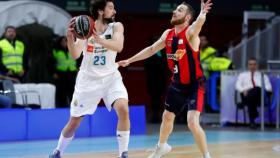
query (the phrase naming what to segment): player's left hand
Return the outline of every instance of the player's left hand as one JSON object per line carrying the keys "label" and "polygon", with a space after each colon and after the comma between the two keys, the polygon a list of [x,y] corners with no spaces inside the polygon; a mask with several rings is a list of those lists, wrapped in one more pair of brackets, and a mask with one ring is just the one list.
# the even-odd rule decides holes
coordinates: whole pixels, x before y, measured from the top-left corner
{"label": "player's left hand", "polygon": [[123,60],[116,63],[119,64],[117,65],[124,67],[128,66],[130,64],[129,60]]}
{"label": "player's left hand", "polygon": [[212,0],[208,0],[205,2],[204,3],[205,0],[201,0],[201,12],[205,14],[207,14],[210,10],[212,6],[213,5]]}

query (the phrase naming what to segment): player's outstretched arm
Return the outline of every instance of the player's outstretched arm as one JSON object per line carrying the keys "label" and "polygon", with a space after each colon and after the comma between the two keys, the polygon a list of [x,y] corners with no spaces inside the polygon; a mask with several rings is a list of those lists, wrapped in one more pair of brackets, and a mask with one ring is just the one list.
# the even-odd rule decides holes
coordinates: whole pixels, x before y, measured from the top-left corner
{"label": "player's outstretched arm", "polygon": [[189,37],[198,36],[204,23],[205,23],[206,17],[206,15],[210,10],[212,6],[213,5],[212,0],[208,0],[205,2],[204,2],[205,0],[201,0],[201,10],[199,15],[195,21],[191,24],[189,31],[187,31],[187,35],[188,33]]}
{"label": "player's outstretched arm", "polygon": [[75,59],[79,58],[82,52],[83,46],[83,41],[78,39],[75,42],[75,38],[73,33],[74,27],[73,29],[74,25],[75,18],[74,18],[69,22],[68,26],[66,38],[67,38],[67,44],[69,52],[71,55],[73,59]]}
{"label": "player's outstretched arm", "polygon": [[147,47],[135,55],[130,58],[126,60],[119,61],[118,64],[123,67],[125,67],[134,62],[138,61],[143,60],[150,57],[160,50],[164,48],[165,46],[165,40],[167,35],[169,31],[170,30],[166,30],[158,40],[152,45],[148,47]]}
{"label": "player's outstretched arm", "polygon": [[118,52],[121,52],[123,48],[124,40],[124,28],[122,24],[123,23],[118,22],[114,24],[114,27],[112,39],[108,39],[108,40],[100,38],[97,34],[95,30],[93,30],[93,34],[95,41],[96,42],[100,44],[104,47],[111,50]]}

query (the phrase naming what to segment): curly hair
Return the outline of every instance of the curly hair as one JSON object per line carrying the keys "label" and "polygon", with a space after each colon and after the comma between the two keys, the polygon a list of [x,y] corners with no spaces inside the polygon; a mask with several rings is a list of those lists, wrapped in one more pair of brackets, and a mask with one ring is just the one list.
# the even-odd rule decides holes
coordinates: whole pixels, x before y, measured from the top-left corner
{"label": "curly hair", "polygon": [[91,16],[95,19],[99,18],[98,17],[98,11],[103,10],[105,9],[107,2],[114,2],[114,0],[91,0],[90,5],[89,11],[90,11]]}

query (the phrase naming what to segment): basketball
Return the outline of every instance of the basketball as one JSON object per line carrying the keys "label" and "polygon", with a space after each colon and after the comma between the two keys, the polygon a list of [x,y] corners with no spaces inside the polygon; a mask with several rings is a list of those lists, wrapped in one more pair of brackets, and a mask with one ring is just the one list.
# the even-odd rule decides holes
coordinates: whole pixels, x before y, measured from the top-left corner
{"label": "basketball", "polygon": [[90,17],[86,15],[81,15],[77,17],[76,16],[74,23],[74,34],[77,38],[82,39],[88,39],[92,34],[94,27],[95,24],[93,19]]}

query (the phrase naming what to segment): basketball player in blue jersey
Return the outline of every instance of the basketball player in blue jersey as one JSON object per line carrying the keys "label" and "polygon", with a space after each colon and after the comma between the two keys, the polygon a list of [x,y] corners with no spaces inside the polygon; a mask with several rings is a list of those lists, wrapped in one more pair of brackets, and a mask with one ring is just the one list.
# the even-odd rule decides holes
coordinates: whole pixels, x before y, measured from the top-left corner
{"label": "basketball player in blue jersey", "polygon": [[118,69],[118,65],[115,61],[118,52],[121,52],[123,48],[124,36],[124,30],[123,25],[119,22],[114,22],[114,18],[116,13],[114,6],[113,0],[96,0],[91,3],[90,10],[92,16],[95,21],[95,29],[92,37],[86,40],[76,40],[72,32],[73,30],[73,22],[70,22],[67,33],[68,49],[74,59],[79,58],[81,54],[83,54],[83,58],[77,78],[71,106],[71,116],[68,122],[62,131],[56,148],[53,153],[48,157],[53,158],[60,158],[64,150],[73,138],[77,129],[85,115],[93,114],[95,111],[100,100],[103,99],[108,110],[115,109],[118,117],[118,122],[116,134],[117,136],[119,147],[119,158],[128,158],[128,146],[130,131],[130,125],[128,103],[128,96],[127,91],[123,83],[121,75]]}
{"label": "basketball player in blue jersey", "polygon": [[171,146],[167,144],[167,140],[173,129],[175,115],[186,111],[182,111],[187,107],[188,111],[187,115],[188,126],[193,134],[195,141],[203,155],[204,158],[210,158],[210,155],[208,151],[207,143],[205,134],[199,123],[199,118],[203,108],[204,100],[204,81],[205,81],[199,58],[199,34],[206,19],[206,15],[211,8],[212,4],[211,0],[207,0],[204,4],[204,0],[201,0],[201,10],[199,15],[196,20],[192,23],[192,19],[194,18],[194,10],[190,5],[184,2],[177,7],[173,12],[171,23],[174,27],[174,28],[166,30],[158,40],[152,45],[144,49],[129,59],[118,62],[120,66],[127,66],[132,63],[141,60],[146,59],[165,47],[167,55],[168,63],[170,69],[173,73],[172,81],[167,93],[166,100],[165,110],[162,117],[159,140],[155,150],[148,158],[160,158],[171,151]]}

